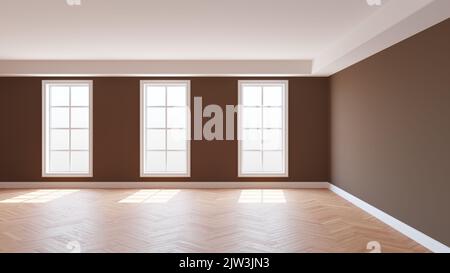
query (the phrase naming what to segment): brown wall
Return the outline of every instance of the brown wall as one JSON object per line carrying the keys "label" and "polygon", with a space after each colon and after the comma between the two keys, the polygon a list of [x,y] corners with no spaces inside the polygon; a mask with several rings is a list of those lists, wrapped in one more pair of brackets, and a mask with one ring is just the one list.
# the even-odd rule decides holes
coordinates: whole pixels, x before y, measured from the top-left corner
{"label": "brown wall", "polygon": [[443,243],[450,245],[450,71],[450,19],[439,24],[333,76],[331,80],[331,143],[332,180],[334,184]]}
{"label": "brown wall", "polygon": [[[0,78],[0,181],[150,181],[154,180],[163,181],[261,181],[265,179],[238,179],[237,174],[237,141],[191,141],[191,178],[159,178],[155,179],[139,177],[139,82],[142,78],[92,78],[94,82],[93,100],[94,106],[94,139],[93,143],[94,163],[94,177],[90,179],[41,178],[41,81],[50,78],[20,77],[16,78]],[[265,180],[276,181],[329,181],[329,82],[327,78],[289,78],[289,177],[277,179],[271,178]],[[191,96],[203,96],[203,104],[218,104],[222,106],[229,104],[237,105],[237,90],[239,78],[191,78]]]}

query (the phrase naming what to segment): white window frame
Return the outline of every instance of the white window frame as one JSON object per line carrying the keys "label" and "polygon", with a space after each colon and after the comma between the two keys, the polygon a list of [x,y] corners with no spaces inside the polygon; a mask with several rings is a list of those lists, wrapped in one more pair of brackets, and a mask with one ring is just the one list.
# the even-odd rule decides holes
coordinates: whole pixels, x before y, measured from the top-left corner
{"label": "white window frame", "polygon": [[[140,83],[140,177],[190,177],[191,175],[191,115],[191,103],[190,80],[141,80]],[[188,110],[186,124],[186,133],[188,137],[186,145],[186,169],[186,173],[171,172],[153,173],[145,173],[145,154],[146,150],[145,143],[146,118],[146,103],[145,88],[146,84],[167,86],[183,84],[186,85],[186,106]],[[167,120],[167,114],[166,117]]]}
{"label": "white window frame", "polygon": [[[43,80],[42,83],[42,177],[93,177],[93,80]],[[51,172],[47,172],[47,138],[47,94],[46,89],[48,85],[55,85],[64,86],[79,85],[78,84],[89,85],[89,153],[89,170],[87,173],[67,172],[61,172],[55,173]],[[70,104],[68,107],[71,108]],[[70,129],[70,123],[69,126]]]}
{"label": "white window frame", "polygon": [[[238,106],[239,104],[238,120],[238,177],[289,177],[289,137],[289,125],[289,108],[288,110],[289,102],[288,96],[289,92],[289,80],[238,80]],[[282,130],[284,135],[283,141],[284,155],[284,172],[282,173],[261,172],[257,173],[243,173],[241,167],[242,157],[242,143],[241,145],[242,139],[242,116],[240,112],[242,111],[242,93],[244,85],[261,86],[269,86],[275,84],[280,85],[281,83],[284,87],[284,93],[283,104],[282,106],[284,111],[283,122],[283,126]]]}

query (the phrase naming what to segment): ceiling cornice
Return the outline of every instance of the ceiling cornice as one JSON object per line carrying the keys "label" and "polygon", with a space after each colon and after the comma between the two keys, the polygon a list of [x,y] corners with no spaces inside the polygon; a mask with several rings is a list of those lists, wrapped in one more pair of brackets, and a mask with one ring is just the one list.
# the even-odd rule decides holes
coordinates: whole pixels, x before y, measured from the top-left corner
{"label": "ceiling cornice", "polygon": [[312,68],[312,61],[308,60],[240,60],[230,61],[226,60],[208,61],[97,61],[25,61],[0,61],[0,76],[297,76],[310,75]]}
{"label": "ceiling cornice", "polygon": [[450,0],[395,0],[388,2],[376,13],[360,25],[351,33],[338,41],[314,59],[312,74],[317,75],[330,76],[385,49],[424,30],[449,18],[450,14]]}

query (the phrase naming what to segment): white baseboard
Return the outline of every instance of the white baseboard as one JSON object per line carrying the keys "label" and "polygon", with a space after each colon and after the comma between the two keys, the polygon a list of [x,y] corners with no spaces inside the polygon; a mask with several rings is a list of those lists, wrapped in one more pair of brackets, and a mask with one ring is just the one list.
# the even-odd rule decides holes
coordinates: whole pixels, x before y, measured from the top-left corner
{"label": "white baseboard", "polygon": [[369,204],[353,195],[334,185],[330,184],[329,186],[330,190],[365,211],[398,231],[403,234],[407,236],[431,251],[437,253],[450,253],[450,248],[447,246],[423,233],[404,223],[384,212]]}
{"label": "white baseboard", "polygon": [[51,188],[55,189],[66,188],[89,189],[146,189],[150,188],[167,189],[173,188],[178,189],[247,189],[251,188],[266,189],[284,189],[317,188],[323,188],[327,189],[329,186],[329,182],[0,182],[0,189],[34,189]]}

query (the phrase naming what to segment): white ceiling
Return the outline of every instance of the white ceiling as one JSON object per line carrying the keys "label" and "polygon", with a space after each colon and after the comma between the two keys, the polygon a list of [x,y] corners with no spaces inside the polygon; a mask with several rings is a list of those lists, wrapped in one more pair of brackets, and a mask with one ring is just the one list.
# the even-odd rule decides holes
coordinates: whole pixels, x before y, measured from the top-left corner
{"label": "white ceiling", "polygon": [[0,35],[3,41],[0,45],[0,59],[56,59],[135,60],[172,59],[180,60],[267,59],[310,59],[315,56],[328,45],[351,30],[356,25],[375,12],[377,8],[370,7],[364,0],[161,0],[82,0],[82,5],[78,7],[70,7],[62,0],[1,0],[0,17]]}
{"label": "white ceiling", "polygon": [[[387,20],[392,26],[431,3],[434,0],[384,0],[381,7],[369,6],[365,0],[82,0],[82,6],[68,6],[65,0],[0,0],[0,61],[35,60],[104,60],[113,61],[124,60],[155,61],[168,60],[189,61],[233,60],[237,61],[272,60],[298,61],[303,70],[309,62],[309,73],[300,70],[298,74],[310,74],[321,69],[313,69],[312,64],[315,59],[322,66],[327,67],[330,53],[337,59],[339,52],[346,53],[345,48],[336,53],[332,51],[345,43],[345,39],[358,40],[360,44],[374,37],[362,37],[365,33],[361,26],[380,22],[380,15],[396,8],[400,12],[391,14],[396,20]],[[411,11],[405,12],[408,6],[412,6]],[[396,6],[391,2],[397,2]]]}

